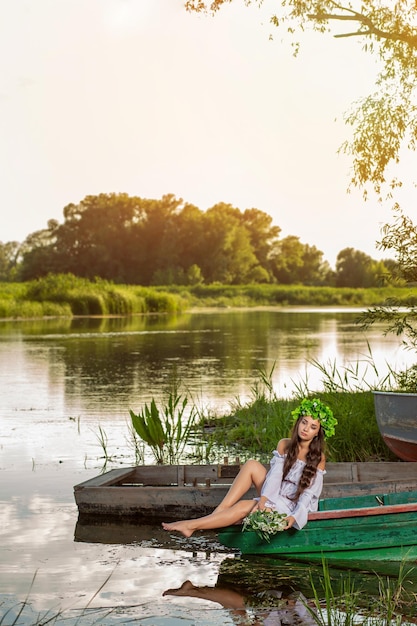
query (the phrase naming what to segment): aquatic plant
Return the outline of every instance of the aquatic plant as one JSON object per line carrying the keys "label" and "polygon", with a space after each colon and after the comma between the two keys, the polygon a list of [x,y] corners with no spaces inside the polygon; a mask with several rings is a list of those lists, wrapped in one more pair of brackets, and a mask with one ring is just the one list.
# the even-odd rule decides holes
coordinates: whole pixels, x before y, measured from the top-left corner
{"label": "aquatic plant", "polygon": [[180,395],[176,387],[169,393],[167,403],[159,410],[154,398],[137,413],[130,409],[129,413],[135,430],[141,439],[151,448],[157,464],[175,464],[179,462],[184,452],[185,448],[190,442],[196,426],[197,409],[194,405],[188,411],[188,397]]}

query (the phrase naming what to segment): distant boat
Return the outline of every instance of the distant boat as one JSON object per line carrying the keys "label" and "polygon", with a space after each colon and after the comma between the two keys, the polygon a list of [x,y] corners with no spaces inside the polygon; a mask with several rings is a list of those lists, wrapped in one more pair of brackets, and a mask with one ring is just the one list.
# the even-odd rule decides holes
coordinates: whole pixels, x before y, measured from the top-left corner
{"label": "distant boat", "polygon": [[397,457],[405,461],[417,462],[417,393],[408,393],[373,391],[374,399],[375,411],[378,427],[382,437],[387,445]]}
{"label": "distant boat", "polygon": [[391,569],[393,565],[405,562],[415,564],[417,559],[417,491],[409,492],[336,498],[327,498],[320,501],[318,512],[309,514],[309,520],[304,528],[300,530],[292,529],[275,533],[269,542],[261,538],[252,530],[242,531],[242,525],[231,526],[219,531],[218,539],[225,547],[239,549],[243,555],[265,555],[305,562],[316,563],[325,559],[330,565],[358,569],[367,569],[383,571]]}

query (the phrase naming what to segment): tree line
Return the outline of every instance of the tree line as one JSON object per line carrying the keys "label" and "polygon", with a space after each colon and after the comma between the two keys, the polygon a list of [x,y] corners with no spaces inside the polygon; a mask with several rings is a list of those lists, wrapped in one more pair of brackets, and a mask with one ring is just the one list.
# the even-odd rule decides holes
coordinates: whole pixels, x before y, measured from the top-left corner
{"label": "tree line", "polygon": [[219,203],[205,211],[172,195],[165,195],[160,199],[146,199],[122,193],[88,195],[80,203],[67,205],[63,211],[64,221],[49,220],[47,228],[30,234],[23,243],[14,242],[0,243],[0,281],[28,281],[48,275],[68,273],[90,279],[98,277],[121,284],[158,285],[211,283],[236,284],[258,283],[299,284],[314,286],[367,287],[382,286],[395,261],[376,261],[366,254],[350,247],[339,251],[334,271],[316,246],[300,242],[300,238],[292,235],[280,239],[281,227],[272,224],[272,216],[255,208],[241,210],[225,203]]}

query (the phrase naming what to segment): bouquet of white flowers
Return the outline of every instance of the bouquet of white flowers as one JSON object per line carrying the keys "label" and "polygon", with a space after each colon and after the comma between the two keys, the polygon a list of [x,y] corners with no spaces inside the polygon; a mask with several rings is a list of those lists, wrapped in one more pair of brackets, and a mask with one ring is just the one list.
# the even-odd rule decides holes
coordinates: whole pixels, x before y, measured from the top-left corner
{"label": "bouquet of white flowers", "polygon": [[286,514],[268,510],[256,510],[243,519],[243,523],[242,532],[246,530],[253,530],[264,540],[268,542],[270,541],[270,536],[286,529],[287,524],[284,520],[287,516]]}

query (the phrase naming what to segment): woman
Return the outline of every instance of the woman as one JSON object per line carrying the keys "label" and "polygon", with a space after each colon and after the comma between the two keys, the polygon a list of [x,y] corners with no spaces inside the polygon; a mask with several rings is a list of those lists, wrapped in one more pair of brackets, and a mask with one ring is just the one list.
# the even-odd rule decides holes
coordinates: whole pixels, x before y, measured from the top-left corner
{"label": "woman", "polygon": [[[324,440],[334,434],[334,429],[337,422],[330,408],[317,399],[312,400],[304,399],[292,413],[295,421],[290,438],[280,440],[271,462],[268,474],[263,464],[255,460],[250,460],[243,465],[223,500],[210,515],[194,519],[161,524],[165,530],[181,532],[185,537],[189,537],[197,530],[215,529],[242,522],[245,517],[256,510],[275,510],[286,515],[286,530],[293,527],[299,530],[306,524],[309,512],[317,510],[318,502],[322,489],[325,470]],[[240,500],[253,484],[260,497],[250,500]]]}

